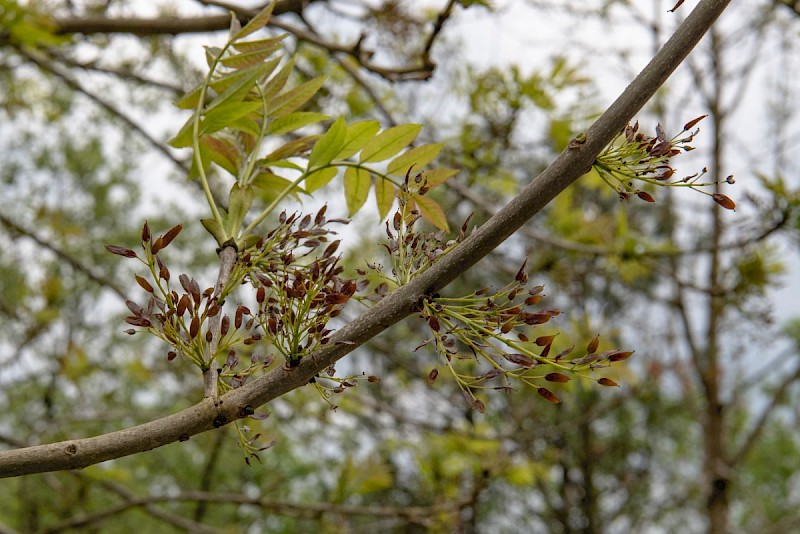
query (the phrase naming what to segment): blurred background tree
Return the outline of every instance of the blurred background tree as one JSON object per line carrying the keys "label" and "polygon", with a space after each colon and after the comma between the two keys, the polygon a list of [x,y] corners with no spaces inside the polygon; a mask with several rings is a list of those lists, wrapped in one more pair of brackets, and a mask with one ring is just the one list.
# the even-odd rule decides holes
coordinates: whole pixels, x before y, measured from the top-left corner
{"label": "blurred background tree", "polygon": [[[79,471],[4,480],[0,505],[0,531],[383,532],[787,532],[800,523],[798,404],[800,370],[795,257],[800,226],[797,151],[798,19],[796,5],[765,0],[731,8],[676,77],[639,117],[646,131],[660,122],[670,131],[704,113],[695,159],[679,164],[687,176],[706,166],[712,182],[736,174],[737,213],[724,213],[708,198],[665,190],[651,191],[657,203],[623,202],[594,175],[583,178],[447,292],[503,285],[525,260],[562,316],[535,335],[559,332],[554,351],[603,333],[600,347],[634,346],[637,355],[613,377],[624,387],[602,389],[573,381],[557,387],[558,407],[524,390],[489,395],[486,415],[469,409],[455,384],[443,378],[426,383],[436,357],[420,344],[422,323],[414,319],[399,324],[338,364],[343,372],[379,375],[380,384],[364,384],[336,397],[335,412],[307,387],[269,403],[270,418],[252,425],[277,444],[248,468],[229,429]],[[186,181],[187,155],[165,145],[183,121],[170,105],[204,75],[200,46],[224,39],[231,5],[220,2],[0,2],[2,205],[0,209],[0,407],[0,439],[8,448],[103,433],[140,423],[191,405],[200,396],[196,376],[169,362],[157,341],[123,335],[124,300],[138,293],[127,266],[104,252],[104,244],[134,245],[143,219],[160,229],[184,222],[180,266],[213,279],[213,241],[193,222],[201,211],[195,183]],[[446,142],[444,164],[463,170],[436,196],[456,229],[472,211],[478,225],[554,158],[670,33],[680,15],[666,12],[675,2],[543,2],[327,1],[279,1],[271,31],[287,32],[298,58],[298,82],[324,74],[329,80],[312,105],[319,111],[393,124],[420,121],[426,141]],[[376,214],[364,213],[352,223],[364,244],[353,246],[347,262],[362,267],[360,251],[380,240]],[[491,43],[518,22],[532,30],[523,40],[503,47]],[[341,216],[346,213],[337,192],[329,203]],[[549,27],[570,38],[550,42]]]}

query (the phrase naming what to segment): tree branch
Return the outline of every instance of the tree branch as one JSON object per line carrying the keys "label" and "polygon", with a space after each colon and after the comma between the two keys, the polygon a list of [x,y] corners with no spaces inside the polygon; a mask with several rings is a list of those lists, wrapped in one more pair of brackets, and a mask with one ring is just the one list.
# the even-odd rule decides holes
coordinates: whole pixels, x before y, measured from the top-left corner
{"label": "tree branch", "polygon": [[[156,18],[137,18],[133,17],[113,18],[102,16],[59,17],[54,19],[54,34],[72,34],[77,33],[87,35],[97,33],[109,34],[116,33],[127,33],[139,36],[154,35],[175,35],[189,33],[200,33],[222,31],[228,30],[230,25],[230,15],[226,14],[190,17],[164,16]],[[274,16],[288,13],[301,13],[306,6],[319,0],[279,0],[273,11]],[[261,8],[248,10],[240,9],[235,10],[244,26],[252,16],[259,12]]]}
{"label": "tree branch", "polygon": [[564,152],[509,203],[447,255],[411,282],[395,291],[334,335],[327,347],[303,359],[296,368],[277,367],[266,375],[220,397],[217,401],[206,399],[182,411],[152,422],[100,436],[26,448],[0,453],[0,478],[40,472],[78,468],[148,450],[178,441],[244,417],[254,409],[294,389],[304,386],[317,374],[368,340],[414,312],[420,299],[444,287],[499,245],[568,186],[588,170],[599,153],[645,104],[685,58],[728,5],[731,0],[701,0],[664,46],[619,97],[585,134],[575,138]]}

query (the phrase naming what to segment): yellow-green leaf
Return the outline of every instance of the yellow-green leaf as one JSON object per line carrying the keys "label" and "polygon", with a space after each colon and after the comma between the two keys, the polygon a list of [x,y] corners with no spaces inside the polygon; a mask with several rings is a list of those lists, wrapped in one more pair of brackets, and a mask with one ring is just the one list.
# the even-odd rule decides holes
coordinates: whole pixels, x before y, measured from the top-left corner
{"label": "yellow-green leaf", "polygon": [[269,117],[276,118],[285,115],[294,111],[302,106],[317,93],[325,81],[325,77],[321,76],[308,81],[297,86],[281,94],[270,102]]}
{"label": "yellow-green leaf", "polygon": [[445,168],[437,168],[423,172],[424,183],[426,184],[428,188],[432,188],[444,182],[459,172],[459,169]]}
{"label": "yellow-green leaf", "polygon": [[279,36],[258,40],[235,42],[232,46],[237,52],[250,52],[258,50],[265,50],[267,49],[274,50],[289,34],[283,34]]}
{"label": "yellow-green leaf", "polygon": [[220,130],[248,114],[257,111],[261,106],[261,102],[230,102],[225,104],[217,106],[205,115],[200,124],[200,134],[209,134]]}
{"label": "yellow-green leaf", "polygon": [[377,177],[374,189],[376,202],[380,218],[382,220],[387,216],[394,202],[395,196],[395,186],[390,180]]}
{"label": "yellow-green leaf", "polygon": [[333,167],[327,167],[314,172],[307,176],[304,182],[306,191],[310,193],[324,186],[334,178],[337,173],[337,169]]}
{"label": "yellow-green leaf", "polygon": [[270,78],[264,85],[262,89],[263,98],[268,101],[270,100],[282,90],[294,68],[295,58],[293,55],[281,69]]}
{"label": "yellow-green leaf", "polygon": [[369,172],[364,169],[355,167],[349,167],[345,170],[344,177],[344,190],[349,216],[353,216],[366,202],[371,185],[371,178]]}
{"label": "yellow-green leaf", "polygon": [[380,125],[378,121],[372,120],[367,121],[361,121],[348,125],[346,139],[343,147],[338,156],[341,159],[345,159],[354,155],[366,145],[377,133],[380,129]]}
{"label": "yellow-green leaf", "polygon": [[262,201],[269,203],[275,199],[283,192],[292,187],[291,194],[295,197],[299,197],[298,193],[305,193],[301,186],[295,185],[289,180],[283,177],[277,175],[268,170],[265,170],[258,174],[254,179],[252,183],[254,187],[258,189]]}
{"label": "yellow-green leaf", "polygon": [[318,135],[312,135],[290,141],[273,151],[262,160],[266,164],[271,164],[289,157],[297,156],[309,150],[320,136]]}
{"label": "yellow-green leaf", "polygon": [[316,112],[294,112],[276,119],[269,124],[267,130],[267,135],[281,135],[298,129],[304,126],[325,120],[329,118],[327,115]]}
{"label": "yellow-green leaf", "polygon": [[281,45],[278,43],[269,48],[256,49],[248,52],[243,52],[226,57],[220,60],[220,63],[226,67],[230,68],[239,69],[261,63],[268,57],[281,48]]}
{"label": "yellow-green leaf", "polygon": [[229,194],[228,213],[228,235],[235,237],[239,232],[245,217],[250,208],[254,196],[254,192],[252,187],[248,185],[240,187],[238,183],[234,183]]}
{"label": "yellow-green leaf", "polygon": [[209,219],[202,219],[201,223],[206,229],[214,238],[217,242],[218,245],[222,245],[228,238],[222,225],[215,219]]}
{"label": "yellow-green leaf", "polygon": [[436,227],[442,230],[448,231],[449,228],[445,214],[440,205],[435,201],[428,197],[414,193],[410,193],[411,196],[423,217]]}
{"label": "yellow-green leaf", "polygon": [[327,132],[320,137],[315,144],[309,157],[308,164],[308,168],[311,169],[329,164],[340,151],[345,141],[347,127],[343,118],[339,117],[330,127]]}
{"label": "yellow-green leaf", "polygon": [[438,144],[427,144],[415,147],[397,157],[388,164],[387,173],[402,176],[413,166],[415,172],[421,171],[423,167],[429,164],[440,152],[444,145]]}
{"label": "yellow-green leaf", "polygon": [[240,31],[235,34],[231,40],[234,41],[241,39],[257,31],[265,26],[269,21],[276,2],[272,1],[249,21]]}
{"label": "yellow-green leaf", "polygon": [[420,132],[422,125],[418,124],[403,124],[388,129],[371,139],[361,151],[360,162],[378,162],[383,161],[395,155],[412,142]]}
{"label": "yellow-green leaf", "polygon": [[[280,57],[272,59],[264,64],[255,65],[246,69],[234,71],[223,76],[213,78],[208,87],[218,94],[221,94],[235,83],[253,74],[253,79],[261,77],[267,76],[276,68],[280,61]],[[187,94],[175,103],[176,107],[183,109],[195,109],[199,102],[199,98],[204,86],[200,85],[187,93]]]}

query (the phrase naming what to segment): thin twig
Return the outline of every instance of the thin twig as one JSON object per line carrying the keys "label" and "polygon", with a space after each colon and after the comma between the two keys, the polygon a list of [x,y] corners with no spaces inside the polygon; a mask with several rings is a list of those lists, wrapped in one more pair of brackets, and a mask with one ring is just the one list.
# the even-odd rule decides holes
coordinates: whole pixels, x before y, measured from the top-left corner
{"label": "thin twig", "polygon": [[98,284],[111,290],[124,301],[128,299],[125,293],[111,280],[101,274],[96,273],[94,270],[56,245],[45,240],[30,230],[25,228],[12,220],[4,214],[0,213],[0,222],[14,232],[30,239],[40,246],[50,251],[60,259],[69,264],[75,271],[85,275],[89,279]]}

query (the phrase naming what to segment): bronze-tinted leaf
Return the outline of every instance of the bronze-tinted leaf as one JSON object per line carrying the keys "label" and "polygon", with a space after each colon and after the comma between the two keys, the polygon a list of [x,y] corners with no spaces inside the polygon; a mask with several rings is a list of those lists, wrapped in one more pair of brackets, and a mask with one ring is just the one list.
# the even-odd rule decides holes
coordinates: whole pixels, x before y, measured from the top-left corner
{"label": "bronze-tinted leaf", "polygon": [[106,245],[106,250],[113,254],[118,255],[129,258],[133,258],[137,257],[136,253],[131,249],[119,246],[113,245]]}
{"label": "bronze-tinted leaf", "polygon": [[736,205],[734,201],[726,195],[720,193],[716,193],[711,196],[715,202],[722,207],[729,210],[735,210]]}
{"label": "bronze-tinted leaf", "polygon": [[138,316],[142,316],[144,312],[143,311],[143,310],[139,305],[134,302],[130,300],[126,300],[126,305],[128,308],[134,315]]}
{"label": "bronze-tinted leaf", "polygon": [[544,398],[548,401],[555,404],[559,404],[561,402],[559,398],[550,391],[543,387],[537,389],[538,394]]}
{"label": "bronze-tinted leaf", "polygon": [[525,305],[531,306],[537,304],[542,300],[543,296],[541,295],[533,295],[528,297],[525,301]]}
{"label": "bronze-tinted leaf", "polygon": [[151,253],[155,255],[156,254],[163,248],[164,248],[163,236],[158,238],[157,238],[153,244],[151,246]]}
{"label": "bronze-tinted leaf", "polygon": [[601,385],[609,387],[619,387],[619,384],[612,380],[604,377],[605,378],[599,378],[597,382]]}
{"label": "bronze-tinted leaf", "polygon": [[141,239],[143,243],[145,242],[149,242],[151,237],[151,235],[149,227],[147,221],[145,221],[142,228]]}
{"label": "bronze-tinted leaf", "polygon": [[570,381],[570,377],[560,373],[555,372],[546,374],[544,379],[550,382],[563,383]]}
{"label": "bronze-tinted leaf", "polygon": [[528,280],[528,276],[526,271],[527,263],[527,257],[518,271],[515,276],[515,280],[522,284],[526,284]]}
{"label": "bronze-tinted leaf", "polygon": [[513,319],[512,319],[503,324],[501,328],[501,333],[505,334],[512,330],[514,323]]}
{"label": "bronze-tinted leaf", "polygon": [[547,323],[551,319],[551,315],[546,313],[529,313],[525,315],[524,322],[529,325],[534,325]]}

